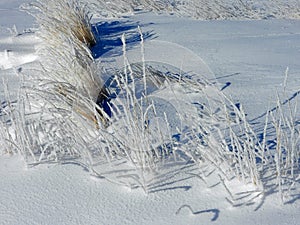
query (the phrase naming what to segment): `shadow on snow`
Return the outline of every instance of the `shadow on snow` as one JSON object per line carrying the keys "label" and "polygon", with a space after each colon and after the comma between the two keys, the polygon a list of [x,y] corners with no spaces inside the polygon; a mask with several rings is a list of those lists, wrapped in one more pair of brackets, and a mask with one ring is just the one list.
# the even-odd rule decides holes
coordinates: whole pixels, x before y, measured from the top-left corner
{"label": "shadow on snow", "polygon": [[[96,59],[100,57],[114,48],[119,47],[123,45],[121,38],[123,34],[125,34],[127,47],[131,47],[138,44],[141,40],[141,35],[139,31],[138,27],[144,27],[148,24],[144,24],[140,25],[138,22],[126,21],[110,21],[108,22],[99,22],[92,25],[92,31],[96,39],[96,45],[91,49],[94,58]],[[151,39],[155,38],[155,34],[151,31],[142,32],[143,38],[144,40]],[[123,52],[118,52],[121,54]]]}

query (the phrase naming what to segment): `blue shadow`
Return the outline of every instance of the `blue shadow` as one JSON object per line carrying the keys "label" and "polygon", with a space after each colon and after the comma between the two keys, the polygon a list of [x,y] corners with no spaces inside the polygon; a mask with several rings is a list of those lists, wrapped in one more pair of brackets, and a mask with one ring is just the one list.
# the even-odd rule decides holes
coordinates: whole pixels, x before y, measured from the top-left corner
{"label": "blue shadow", "polygon": [[[122,39],[122,35],[125,34],[126,42],[126,46],[128,50],[141,42],[141,36],[138,27],[144,28],[148,24],[141,24],[138,22],[133,22],[128,20],[126,21],[113,21],[99,22],[92,25],[92,31],[94,35],[96,40],[96,44],[91,49],[92,55],[95,60],[108,52],[119,47],[123,47]],[[116,93],[105,93],[106,96],[100,95],[98,97],[97,104],[102,107],[109,117],[113,116],[110,109],[111,105],[110,100],[116,97]],[[141,32],[144,40],[156,38],[153,31],[148,31],[146,32]],[[113,81],[113,77],[106,82],[105,87],[111,87],[116,85]],[[121,55],[124,52],[120,51],[114,51],[111,56]]]}
{"label": "blue shadow", "polygon": [[[123,45],[121,38],[123,34],[125,34],[126,40],[126,46],[130,48],[140,43],[141,39],[138,29],[139,25],[141,28],[147,26],[147,24],[142,24],[142,26],[139,22],[125,21],[110,21],[108,22],[99,22],[92,25],[92,31],[96,39],[96,45],[91,48],[92,54],[95,60],[96,59],[102,56],[106,53],[117,47],[119,47]],[[144,40],[151,39],[155,38],[153,31],[148,31],[146,32],[142,32],[143,38]],[[122,52],[117,53],[122,55]]]}

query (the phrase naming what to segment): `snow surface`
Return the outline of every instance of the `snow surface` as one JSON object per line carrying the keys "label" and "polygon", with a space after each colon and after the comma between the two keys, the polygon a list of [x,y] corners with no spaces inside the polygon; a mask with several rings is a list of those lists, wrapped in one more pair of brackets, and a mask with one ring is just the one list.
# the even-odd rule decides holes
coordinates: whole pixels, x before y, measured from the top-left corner
{"label": "snow surface", "polygon": [[[189,49],[200,56],[208,66],[214,73],[216,80],[224,85],[228,82],[232,84],[227,90],[235,99],[243,104],[247,113],[252,119],[266,111],[269,102],[274,101],[274,91],[283,84],[286,68],[289,68],[289,86],[292,95],[299,90],[300,76],[299,78],[300,67],[298,58],[300,54],[300,25],[298,20],[265,20],[243,21],[200,21],[189,19],[185,19],[167,16],[138,15],[137,20],[145,24],[144,30],[153,30],[160,40],[168,41],[172,43],[176,43]],[[183,38],[182,33],[187,34]]]}
{"label": "snow surface", "polygon": [[[103,179],[93,177],[82,167],[74,163],[41,165],[31,168],[25,168],[23,160],[20,156],[1,155],[0,160],[0,224],[211,224],[298,224],[300,219],[299,210],[299,194],[294,196],[291,201],[283,205],[276,190],[263,196],[254,186],[235,181],[228,183],[234,191],[235,207],[225,198],[232,198],[218,177],[209,174],[212,168],[203,168],[207,175],[204,181],[195,175],[198,171],[193,164],[182,167],[175,167],[164,176],[154,180],[150,193],[146,194],[142,189],[130,189]],[[179,54],[188,52],[198,55],[202,66],[204,61],[213,73],[208,77],[216,80],[228,95],[232,96],[235,102],[243,104],[245,111],[257,130],[263,129],[261,116],[270,108],[275,107],[276,97],[274,93],[282,90],[286,68],[289,68],[287,99],[298,93],[300,81],[300,21],[296,20],[218,21],[200,21],[172,16],[141,13],[118,21],[121,28],[129,24],[140,24],[143,32],[150,34],[147,41],[153,40],[163,42],[169,42],[168,46],[180,45],[177,52],[170,54],[164,52],[162,48],[157,48],[157,61],[169,59],[168,63],[173,62],[174,67],[180,68]],[[36,58],[35,47],[39,43],[32,32],[36,26],[31,17],[17,10],[20,1],[1,1],[0,9],[0,77],[8,81],[9,90],[14,93],[18,79],[18,70],[26,69]],[[14,30],[14,24],[19,35],[15,36],[6,28]]]}

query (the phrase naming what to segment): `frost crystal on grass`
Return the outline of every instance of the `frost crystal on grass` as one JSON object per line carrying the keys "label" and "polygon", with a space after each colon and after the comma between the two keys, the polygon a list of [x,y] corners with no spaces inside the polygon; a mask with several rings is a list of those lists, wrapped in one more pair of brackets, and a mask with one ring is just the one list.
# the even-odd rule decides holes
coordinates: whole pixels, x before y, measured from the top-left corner
{"label": "frost crystal on grass", "polygon": [[137,11],[153,11],[157,13],[168,12],[166,13],[175,14],[181,16],[187,16],[203,20],[212,20],[235,19],[257,19],[280,18],[298,19],[300,15],[300,3],[296,0],[289,0],[285,1],[277,0],[263,0],[259,1],[247,0],[215,0],[211,1],[197,0],[183,0],[179,1],[163,0],[147,1],[149,0],[118,0],[114,1],[92,0],[88,0],[92,2],[91,7],[102,16],[107,17],[116,17],[127,13],[133,13]]}
{"label": "frost crystal on grass", "polygon": [[[208,74],[193,74],[174,67],[161,61],[147,61],[145,54],[147,50],[140,28],[139,62],[133,62],[126,43],[126,35],[120,36],[123,46],[119,53],[122,57],[122,65],[113,69],[108,80],[104,82],[101,67],[93,58],[90,48],[97,43],[92,32],[89,13],[84,5],[80,2],[70,0],[50,1],[40,1],[30,5],[32,12],[40,25],[38,36],[42,41],[38,49],[39,61],[34,63],[32,68],[22,73],[22,79],[17,102],[12,102],[9,97],[9,91],[5,89],[7,101],[1,105],[0,141],[2,153],[17,153],[22,155],[29,166],[44,163],[61,163],[72,162],[80,164],[89,170],[92,175],[105,178],[134,188],[141,187],[147,192],[155,190],[156,179],[154,174],[164,174],[160,177],[174,176],[174,167],[185,168],[190,164],[196,166],[200,173],[205,174],[202,170],[203,165],[213,168],[214,172],[220,176],[220,180],[231,196],[233,204],[235,200],[225,181],[237,176],[246,183],[252,183],[263,189],[270,180],[266,179],[269,172],[276,181],[275,188],[279,189],[282,199],[293,190],[299,179],[299,127],[296,121],[297,107],[289,106],[288,117],[283,109],[283,104],[278,97],[278,106],[267,115],[261,140],[248,122],[242,107],[237,106],[219,90],[218,85],[204,76]],[[275,130],[275,150],[268,146],[267,130]],[[158,10],[165,7],[156,1],[150,6]]]}

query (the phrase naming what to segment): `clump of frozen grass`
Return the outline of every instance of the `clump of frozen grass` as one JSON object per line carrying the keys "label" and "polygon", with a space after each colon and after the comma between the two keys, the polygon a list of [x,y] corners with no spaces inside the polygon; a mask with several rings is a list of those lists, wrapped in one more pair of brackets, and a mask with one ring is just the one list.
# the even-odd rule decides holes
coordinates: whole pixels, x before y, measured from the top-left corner
{"label": "clump of frozen grass", "polygon": [[[294,95],[295,99],[288,99],[286,91],[287,86],[286,85],[288,77],[288,69],[287,69],[284,83],[283,92],[283,97],[281,97],[278,93],[277,98],[277,105],[274,110],[269,112],[268,116],[270,119],[271,127],[275,130],[275,134],[274,143],[276,144],[274,149],[268,149],[269,155],[273,156],[269,160],[270,164],[272,164],[272,174],[276,175],[276,182],[282,202],[289,200],[295,190],[299,182],[300,172],[299,164],[300,156],[300,131],[299,124],[297,119],[298,115],[298,103],[299,97]],[[289,100],[283,102],[282,101],[283,98]]]}
{"label": "clump of frozen grass", "polygon": [[[68,0],[56,3],[50,0],[49,5],[38,5],[38,9],[45,14],[37,16],[39,22],[43,23],[39,35],[44,42],[39,49],[41,61],[36,70],[24,75],[16,107],[8,107],[7,115],[11,118],[10,123],[1,122],[1,136],[9,152],[22,154],[28,164],[75,162],[87,168],[92,174],[110,179],[101,166],[108,162],[113,170],[119,168],[120,161],[127,163],[122,176],[118,174],[113,178],[123,184],[132,187],[143,187],[146,192],[149,188],[147,176],[164,169],[162,167],[170,162],[192,161],[200,165],[206,164],[211,165],[220,175],[222,180],[238,177],[247,182],[264,187],[265,181],[261,175],[268,169],[272,175],[276,174],[278,186],[283,193],[283,182],[291,181],[290,190],[298,181],[299,139],[299,130],[294,122],[296,111],[290,110],[290,117],[286,117],[282,109],[282,104],[278,104],[278,115],[271,113],[271,119],[277,135],[277,145],[273,160],[271,151],[267,145],[267,127],[269,118],[267,117],[263,140],[258,140],[256,133],[247,121],[243,108],[239,108],[214,85],[203,78],[193,80],[181,73],[170,75],[164,74],[145,63],[142,34],[141,38],[141,64],[132,65],[127,57],[125,36],[122,37],[123,45],[124,67],[116,73],[113,79],[116,91],[112,91],[106,87],[108,94],[116,96],[108,106],[111,115],[96,103],[98,96],[104,89],[97,66],[92,57],[89,48],[93,44],[83,37],[71,29],[84,18],[88,21],[88,17],[80,15],[83,6]],[[157,101],[169,102],[174,114],[168,114]],[[62,15],[72,15],[72,23],[65,25]],[[62,6],[74,12],[64,14],[60,11],[52,10]],[[79,12],[78,23],[74,20]],[[156,91],[149,92],[149,86]]]}
{"label": "clump of frozen grass", "polygon": [[[37,51],[42,59],[41,64],[42,70],[39,74],[39,79],[47,79],[57,83],[54,88],[60,94],[69,98],[69,103],[72,104],[77,100],[73,98],[72,92],[77,92],[87,98],[89,98],[96,102],[103,85],[99,75],[91,53],[89,48],[95,44],[95,39],[91,29],[90,18],[90,14],[83,3],[79,1],[70,0],[48,1],[40,0],[27,6],[27,10],[34,15],[40,26],[38,35],[42,42]],[[77,104],[77,111],[84,114],[90,119],[95,120],[94,116],[89,112],[85,112],[85,109]]]}
{"label": "clump of frozen grass", "polygon": [[[299,116],[298,109],[298,104],[299,98],[296,93],[291,99],[286,93],[286,86],[288,75],[287,69],[283,90],[283,96],[277,95],[277,106],[266,114],[265,123],[260,139],[252,127],[247,121],[243,110],[239,109],[234,111],[241,116],[236,117],[241,120],[229,128],[229,139],[225,137],[223,140],[227,140],[229,151],[232,152],[234,165],[236,175],[246,181],[250,181],[260,188],[261,194],[278,192],[283,203],[294,201],[293,196],[299,193],[299,177],[300,170],[299,166],[300,152],[300,131],[297,117]],[[284,101],[281,99],[289,99]]]}
{"label": "clump of frozen grass", "polygon": [[252,183],[256,185],[260,185],[260,177],[256,162],[257,156],[257,151],[259,151],[258,141],[256,135],[250,126],[242,109],[238,109],[232,101],[219,91],[217,87],[209,83],[204,86],[199,84],[187,87],[186,88],[194,91],[197,95],[198,99],[206,99],[206,102],[194,100],[200,107],[197,114],[192,115],[187,121],[190,125],[191,132],[187,138],[191,140],[190,143],[194,146],[190,149],[186,150],[186,154],[190,154],[195,162],[211,164],[223,178],[229,180],[233,177],[239,177],[246,183]]}
{"label": "clump of frozen grass", "polygon": [[[136,95],[135,78],[129,73],[120,74],[115,78],[121,91],[114,105],[109,107],[112,113],[111,119],[106,113],[96,102],[103,89],[101,80],[95,63],[88,48],[93,45],[86,36],[82,30],[90,31],[88,17],[84,15],[85,11],[74,1],[63,0],[58,2],[52,1],[47,2],[40,1],[30,6],[38,9],[37,20],[41,25],[38,35],[41,39],[42,43],[39,48],[40,61],[30,73],[24,74],[21,84],[17,107],[11,116],[14,125],[10,129],[17,134],[12,139],[14,146],[24,157],[28,165],[33,165],[44,163],[74,161],[88,168],[91,172],[95,174],[94,165],[100,161],[113,161],[119,158],[126,158],[142,176],[144,172],[154,169],[157,162],[165,150],[165,142],[171,143],[159,128],[159,121],[156,122],[155,131],[148,127],[147,118],[150,113],[155,115],[155,105],[147,97],[145,91],[140,99]],[[76,31],[82,24],[88,28]],[[125,39],[123,39],[124,45],[124,59],[126,50]],[[130,65],[126,63],[125,68],[130,69]],[[143,90],[147,89],[145,81]],[[82,18],[88,21],[82,23]],[[143,72],[144,80],[147,75]],[[138,181],[143,185],[144,181]]]}
{"label": "clump of frozen grass", "polygon": [[[62,35],[69,36],[75,36],[75,38],[84,43],[89,47],[93,46],[96,42],[93,34],[91,30],[91,26],[90,22],[91,18],[91,15],[82,1],[70,0],[57,0],[59,1],[51,0],[48,1],[44,0],[38,0],[28,5],[23,5],[23,8],[29,12],[35,17],[37,21],[40,26],[41,34],[43,38],[47,38],[51,41],[54,41]],[[59,42],[60,38],[56,41]]]}
{"label": "clump of frozen grass", "polygon": [[[294,193],[298,191],[299,177],[299,162],[300,134],[299,125],[297,122],[297,105],[298,96],[283,103],[280,99],[283,97],[278,97],[278,103],[276,109],[269,112],[266,116],[264,128],[261,136],[258,136],[253,127],[247,120],[245,113],[242,106],[238,107],[228,98],[219,91],[214,86],[206,85],[204,86],[199,84],[195,85],[185,81],[183,85],[187,85],[185,90],[193,90],[199,98],[203,99],[206,97],[207,103],[194,101],[199,106],[198,114],[190,114],[191,118],[184,120],[185,124],[189,124],[189,132],[181,134],[191,141],[185,141],[191,149],[185,149],[185,154],[189,154],[193,160],[201,165],[207,163],[215,168],[219,174],[222,180],[230,180],[234,177],[238,177],[245,183],[252,183],[259,189],[258,196],[271,191],[269,189],[278,190],[284,203],[291,199]],[[270,148],[270,143],[276,143],[274,148]],[[267,132],[274,131],[275,136]]]}
{"label": "clump of frozen grass", "polygon": [[[105,114],[96,103],[99,94],[102,88],[102,81],[98,75],[96,65],[88,48],[95,44],[94,37],[91,31],[89,13],[81,2],[69,0],[61,0],[59,1],[38,1],[28,6],[27,10],[35,16],[40,26],[38,36],[42,41],[38,49],[40,63],[36,63],[28,74],[23,74],[17,103],[15,108],[9,111],[10,123],[11,125],[7,134],[2,136],[11,147],[24,156],[25,160],[28,164],[35,164],[54,161],[59,162],[66,160],[88,157],[89,143],[96,137],[97,127],[104,126],[106,121]],[[30,11],[37,8],[36,12]]]}

